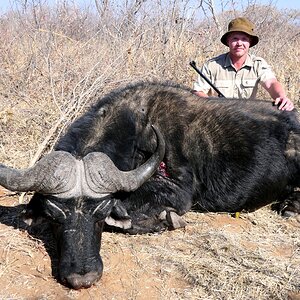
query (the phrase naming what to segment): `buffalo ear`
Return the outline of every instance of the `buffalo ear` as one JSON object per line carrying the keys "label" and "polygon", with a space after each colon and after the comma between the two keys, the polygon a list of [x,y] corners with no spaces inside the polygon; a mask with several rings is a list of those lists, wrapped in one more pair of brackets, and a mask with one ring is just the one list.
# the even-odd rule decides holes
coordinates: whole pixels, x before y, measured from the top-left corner
{"label": "buffalo ear", "polygon": [[42,206],[44,202],[45,201],[41,201],[39,193],[35,193],[26,207],[21,213],[21,219],[29,226],[33,226],[41,224],[47,222],[46,218],[41,215],[41,213],[43,210]]}
{"label": "buffalo ear", "polygon": [[127,212],[127,211],[125,207],[120,200],[117,200],[111,211],[110,215],[105,219],[105,223],[110,226],[119,228],[124,229],[128,229],[132,227],[131,219]]}
{"label": "buffalo ear", "polygon": [[26,209],[21,212],[21,218],[24,222],[25,223],[29,226],[35,226],[46,222],[46,220],[45,218],[41,216],[37,216],[32,209]]}
{"label": "buffalo ear", "polygon": [[130,219],[130,215],[129,217],[127,210],[123,204],[120,200],[117,200],[111,211],[110,216],[116,219]]}

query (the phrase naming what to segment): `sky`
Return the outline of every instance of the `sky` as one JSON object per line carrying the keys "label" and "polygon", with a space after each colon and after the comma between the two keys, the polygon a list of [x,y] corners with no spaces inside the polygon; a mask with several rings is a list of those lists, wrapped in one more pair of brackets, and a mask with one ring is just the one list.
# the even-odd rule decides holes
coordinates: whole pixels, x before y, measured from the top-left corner
{"label": "sky", "polygon": [[[276,7],[279,9],[300,9],[300,1],[298,0],[256,0],[257,5],[258,4],[270,4],[270,2]],[[18,0],[0,0],[0,12],[4,12],[7,8],[11,7],[11,3],[18,2]],[[72,2],[80,4],[93,3],[95,2],[92,0],[69,0]],[[214,0],[216,6],[217,6],[219,2],[223,1],[225,4],[224,0],[218,0]],[[46,2],[50,3],[54,3],[57,1],[55,0],[45,0]],[[19,2],[23,2],[26,0],[22,0]],[[29,4],[32,1],[28,0]]]}

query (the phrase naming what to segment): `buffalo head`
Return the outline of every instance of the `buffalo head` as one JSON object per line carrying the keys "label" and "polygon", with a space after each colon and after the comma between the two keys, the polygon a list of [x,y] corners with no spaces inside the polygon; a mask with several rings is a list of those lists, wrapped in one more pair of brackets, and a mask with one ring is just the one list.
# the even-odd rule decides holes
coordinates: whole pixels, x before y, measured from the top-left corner
{"label": "buffalo head", "polygon": [[45,156],[29,169],[17,170],[0,164],[0,185],[10,190],[23,192],[32,191],[36,192],[27,206],[25,214],[27,223],[41,219],[46,219],[51,222],[59,256],[59,275],[62,282],[71,287],[77,289],[89,287],[102,276],[103,264],[99,252],[100,251],[102,230],[105,222],[116,227],[130,228],[131,222],[126,210],[121,201],[114,198],[114,194],[120,191],[130,192],[138,188],[154,174],[163,158],[165,149],[165,144],[161,133],[153,127],[157,137],[157,149],[147,161],[132,171],[120,171],[106,154],[99,152],[91,152],[81,159],[77,159],[68,152],[60,151],[55,151]]}

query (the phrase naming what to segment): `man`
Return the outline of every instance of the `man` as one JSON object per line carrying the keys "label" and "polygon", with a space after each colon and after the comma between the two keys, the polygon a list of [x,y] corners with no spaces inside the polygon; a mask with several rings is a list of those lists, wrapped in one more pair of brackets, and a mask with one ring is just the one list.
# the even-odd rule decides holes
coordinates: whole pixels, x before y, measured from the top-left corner
{"label": "man", "polygon": [[[272,70],[265,60],[259,57],[249,54],[249,49],[257,44],[260,39],[254,33],[254,24],[245,18],[236,18],[229,23],[227,32],[222,37],[220,42],[229,47],[229,52],[213,58],[204,64],[202,68],[202,73],[223,93],[225,97],[233,98],[255,99],[259,83],[266,89],[279,109],[289,111],[294,108],[292,101],[288,98],[282,86],[277,80]],[[208,95],[212,95],[210,86],[199,76],[198,81],[194,83],[194,88],[195,94],[201,97],[208,97]]]}

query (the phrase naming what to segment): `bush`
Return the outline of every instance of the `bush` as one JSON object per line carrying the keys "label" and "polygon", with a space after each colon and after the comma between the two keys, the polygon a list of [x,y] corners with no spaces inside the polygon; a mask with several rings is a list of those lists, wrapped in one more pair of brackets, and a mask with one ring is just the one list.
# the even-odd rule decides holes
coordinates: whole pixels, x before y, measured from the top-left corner
{"label": "bush", "polygon": [[[67,1],[62,1],[53,6],[44,1],[31,0],[21,5],[19,1],[13,2],[13,7],[0,16],[0,54],[1,58],[0,111],[0,161],[12,165],[23,167],[32,164],[43,152],[51,150],[59,135],[95,98],[116,87],[133,81],[153,79],[172,80],[191,86],[196,77],[195,73],[189,66],[189,61],[194,60],[200,65],[209,58],[227,50],[219,41],[226,28],[229,20],[237,16],[245,15],[257,24],[257,30],[261,40],[254,50],[255,54],[263,56],[273,67],[280,81],[285,85],[288,95],[297,104],[299,97],[299,17],[299,10],[280,11],[271,5],[265,6],[252,4],[248,0],[245,8],[226,7],[216,10],[212,1],[204,1],[197,7],[193,6],[194,1],[187,0],[182,2],[174,0],[157,1],[95,1],[96,6],[79,7]],[[270,97],[262,92],[261,97]]]}

